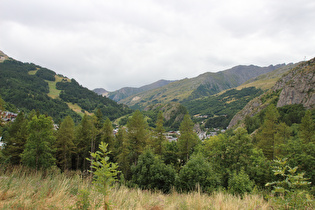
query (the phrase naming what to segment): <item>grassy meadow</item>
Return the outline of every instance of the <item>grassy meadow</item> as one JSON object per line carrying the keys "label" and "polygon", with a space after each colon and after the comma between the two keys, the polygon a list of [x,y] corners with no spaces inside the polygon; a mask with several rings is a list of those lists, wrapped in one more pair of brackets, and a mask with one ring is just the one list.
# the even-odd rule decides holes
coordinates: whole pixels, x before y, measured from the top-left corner
{"label": "grassy meadow", "polygon": [[[25,167],[19,166],[0,171],[0,209],[103,209],[103,199],[102,195],[94,191],[90,177],[83,177],[81,173],[71,172],[61,173],[57,170],[52,170],[47,172],[37,171]],[[110,191],[108,199],[111,203],[111,209],[150,209],[154,210],[169,209],[274,209],[275,207],[269,202],[263,199],[262,195],[254,194],[246,195],[242,198],[223,192],[216,192],[210,195],[201,193],[197,191],[189,193],[179,193],[175,191],[169,194],[165,194],[145,190],[133,189],[118,185]]]}

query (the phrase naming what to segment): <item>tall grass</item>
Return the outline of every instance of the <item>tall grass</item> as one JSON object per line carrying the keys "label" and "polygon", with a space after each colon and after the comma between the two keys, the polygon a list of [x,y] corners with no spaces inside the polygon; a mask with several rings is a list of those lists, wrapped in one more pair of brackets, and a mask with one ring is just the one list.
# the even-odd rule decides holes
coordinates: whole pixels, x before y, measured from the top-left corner
{"label": "tall grass", "polygon": [[[36,171],[20,166],[7,169],[5,172],[0,173],[0,209],[84,209],[88,207],[91,209],[103,209],[102,195],[94,191],[89,177],[83,178],[79,173],[71,172],[61,173],[57,170],[47,171]],[[216,192],[211,195],[204,194],[197,191],[189,193],[179,193],[174,190],[172,193],[168,194],[137,189],[132,189],[122,186],[117,185],[111,192],[108,198],[110,200],[112,209],[149,209],[153,210],[170,209],[270,209],[271,204],[264,200],[262,196],[253,194],[246,195],[242,198],[223,192]]]}

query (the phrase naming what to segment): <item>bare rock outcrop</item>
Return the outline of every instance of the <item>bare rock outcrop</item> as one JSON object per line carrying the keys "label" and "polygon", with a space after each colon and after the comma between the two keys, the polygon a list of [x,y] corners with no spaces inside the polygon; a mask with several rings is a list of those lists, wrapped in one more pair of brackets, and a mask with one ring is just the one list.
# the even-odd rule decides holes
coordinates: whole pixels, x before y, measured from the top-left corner
{"label": "bare rock outcrop", "polygon": [[[315,108],[315,58],[308,61],[303,62],[283,76],[279,80],[273,87],[271,90],[256,98],[251,101],[239,112],[233,117],[228,127],[231,128],[236,125],[246,117],[247,115],[252,116],[258,113],[262,110],[268,106],[273,99],[277,99],[277,107],[281,107],[285,105],[298,104],[303,104],[304,108],[310,109]],[[275,97],[279,94],[278,98]],[[274,95],[274,97],[270,96]]]}
{"label": "bare rock outcrop", "polygon": [[275,91],[282,89],[278,99],[277,107],[281,107],[285,105],[296,104],[302,104],[306,108],[314,108],[315,104],[315,58],[311,60],[300,65],[291,71],[286,75],[279,80],[273,88],[274,92]]}

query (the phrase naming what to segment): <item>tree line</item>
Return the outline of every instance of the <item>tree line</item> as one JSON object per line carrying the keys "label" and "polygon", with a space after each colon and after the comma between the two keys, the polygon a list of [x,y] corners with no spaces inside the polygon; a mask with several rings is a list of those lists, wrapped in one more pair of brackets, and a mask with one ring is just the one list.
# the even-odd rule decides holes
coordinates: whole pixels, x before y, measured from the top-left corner
{"label": "tree line", "polygon": [[251,121],[255,122],[255,117],[247,117],[243,128],[232,130],[226,132],[202,141],[197,136],[193,129],[194,124],[188,113],[184,117],[179,127],[180,134],[178,141],[168,142],[165,137],[164,121],[162,111],[158,114],[154,129],[148,126],[147,120],[139,110],[135,111],[129,119],[125,127],[120,127],[118,131],[114,136],[112,122],[98,110],[92,115],[84,115],[79,123],[75,124],[71,116],[65,117],[58,127],[54,126],[52,117],[33,111],[26,115],[21,111],[14,122],[2,126],[2,140],[5,144],[1,152],[1,163],[22,164],[39,170],[57,167],[62,171],[75,170],[85,171],[89,170],[93,161],[91,154],[96,152],[101,142],[108,144],[109,160],[118,164],[119,179],[130,187],[136,186],[142,189],[156,189],[167,193],[174,187],[181,191],[195,190],[197,184],[203,192],[210,192],[220,189],[225,189],[237,194],[251,192],[255,186],[259,188],[265,188],[265,183],[280,179],[272,173],[273,162],[277,157],[288,158],[288,164],[292,166],[298,166],[298,172],[305,172],[305,176],[312,182],[310,191],[314,194],[315,164],[315,142],[314,111],[304,110],[299,123],[286,124],[280,117],[279,110],[274,105],[270,105],[263,113],[258,114],[256,118],[261,116],[261,123],[253,134],[249,135]]}

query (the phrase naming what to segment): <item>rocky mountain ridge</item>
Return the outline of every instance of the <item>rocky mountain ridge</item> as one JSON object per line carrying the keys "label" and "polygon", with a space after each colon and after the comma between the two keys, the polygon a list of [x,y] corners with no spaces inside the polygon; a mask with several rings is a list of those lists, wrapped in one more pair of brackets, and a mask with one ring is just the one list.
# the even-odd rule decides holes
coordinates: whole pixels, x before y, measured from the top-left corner
{"label": "rocky mountain ridge", "polygon": [[168,80],[164,80],[162,79],[150,84],[142,86],[138,88],[130,87],[125,87],[113,92],[108,92],[108,97],[113,100],[117,102],[118,102],[132,95],[143,92],[158,88],[162,87],[171,83],[175,81]]}
{"label": "rocky mountain ridge", "polygon": [[315,58],[308,61],[299,63],[297,66],[282,76],[271,89],[262,95],[252,100],[239,112],[234,116],[229,124],[228,128],[231,128],[236,125],[243,120],[247,115],[252,116],[258,113],[272,103],[276,103],[278,108],[286,105],[297,104],[303,104],[304,108],[311,109],[315,108]]}

